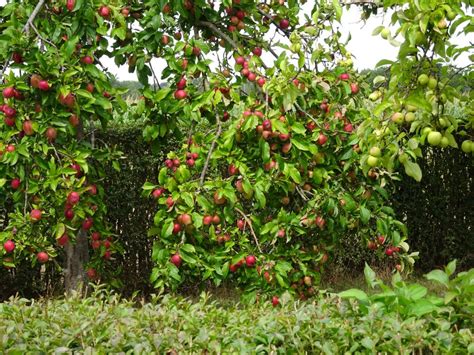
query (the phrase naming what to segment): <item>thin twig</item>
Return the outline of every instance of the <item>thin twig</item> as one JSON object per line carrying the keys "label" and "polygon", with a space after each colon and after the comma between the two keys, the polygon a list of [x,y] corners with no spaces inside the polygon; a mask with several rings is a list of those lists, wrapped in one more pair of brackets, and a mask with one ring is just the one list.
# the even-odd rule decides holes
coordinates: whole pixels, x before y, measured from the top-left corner
{"label": "thin twig", "polygon": [[47,43],[57,49],[57,46],[55,44],[48,40],[42,37],[41,35],[35,26],[31,22],[30,26],[34,31],[39,38],[43,43]]}
{"label": "thin twig", "polygon": [[217,130],[216,134],[212,143],[205,162],[202,172],[201,171],[200,182],[199,187],[201,188],[203,186],[205,177],[207,172],[210,160],[217,141],[222,131],[222,124],[218,114],[216,112],[216,119],[218,127]]}
{"label": "thin twig", "polygon": [[244,212],[237,208],[235,208],[236,211],[240,213],[245,220],[248,225],[249,225],[251,232],[252,236],[253,236],[257,247],[260,253],[262,253],[257,237],[253,229],[251,220],[246,216]]}
{"label": "thin twig", "polygon": [[304,193],[299,186],[296,186],[296,190],[301,197],[302,197],[304,201],[308,201],[308,199]]}
{"label": "thin twig", "polygon": [[160,86],[159,81],[156,75],[152,65],[150,61],[150,65],[149,66],[151,70],[153,76],[155,87],[155,91],[156,89],[156,88],[161,89],[161,84]]}

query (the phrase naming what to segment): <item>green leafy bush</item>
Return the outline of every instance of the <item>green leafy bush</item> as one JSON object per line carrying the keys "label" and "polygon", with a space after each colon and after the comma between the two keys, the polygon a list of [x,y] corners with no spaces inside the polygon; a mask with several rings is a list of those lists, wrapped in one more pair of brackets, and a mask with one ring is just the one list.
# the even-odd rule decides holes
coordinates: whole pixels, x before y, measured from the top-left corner
{"label": "green leafy bush", "polygon": [[428,279],[442,285],[445,290],[441,296],[418,284],[405,283],[397,274],[390,287],[376,279],[372,270],[367,267],[365,273],[369,284],[382,290],[372,293],[354,289],[335,294],[323,291],[311,302],[293,301],[288,293],[281,296],[277,307],[272,307],[268,300],[261,298],[258,303],[250,305],[216,302],[204,294],[195,302],[169,295],[155,297],[148,303],[122,299],[98,288],[91,298],[80,299],[48,300],[37,302],[16,298],[0,305],[0,349],[9,353],[42,352],[108,353],[113,352],[144,353],[199,353],[203,352],[224,353],[340,353],[349,352],[376,353],[410,353],[415,351],[433,353],[465,353],[474,351],[473,334],[473,301],[474,269],[452,277],[456,263],[450,263],[445,271],[437,270],[425,275]]}

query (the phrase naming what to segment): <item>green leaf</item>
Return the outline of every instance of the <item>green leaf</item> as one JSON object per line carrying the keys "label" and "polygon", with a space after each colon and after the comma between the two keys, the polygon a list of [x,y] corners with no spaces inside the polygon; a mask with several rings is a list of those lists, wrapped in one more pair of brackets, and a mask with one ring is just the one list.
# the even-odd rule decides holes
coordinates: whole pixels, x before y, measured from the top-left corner
{"label": "green leaf", "polygon": [[336,14],[336,18],[339,22],[340,21],[342,14],[342,8],[340,4],[339,0],[332,0],[332,3]]}
{"label": "green leaf", "polygon": [[351,289],[338,293],[338,296],[344,299],[347,298],[354,298],[360,301],[368,301],[368,297],[366,293],[363,291],[359,289]]}
{"label": "green leaf", "polygon": [[420,182],[422,178],[422,172],[420,166],[416,163],[412,162],[409,160],[407,160],[404,164],[406,174],[411,177],[415,179],[416,181]]}
{"label": "green leaf", "polygon": [[360,219],[363,224],[367,224],[369,221],[371,216],[371,212],[366,207],[362,206],[361,205],[360,212]]}
{"label": "green leaf", "polygon": [[456,269],[456,265],[457,261],[456,260],[452,260],[445,268],[445,271],[448,277],[449,277],[454,274],[454,273]]}
{"label": "green leaf", "polygon": [[297,138],[291,138],[291,143],[298,149],[304,151],[308,151],[310,150],[308,142],[301,140]]}
{"label": "green leaf", "polygon": [[373,288],[376,285],[377,281],[375,272],[373,271],[367,263],[365,263],[364,274],[367,284]]}
{"label": "green leaf", "polygon": [[448,287],[449,282],[449,278],[447,274],[441,270],[434,270],[429,273],[425,275],[425,278],[431,281],[434,281]]}

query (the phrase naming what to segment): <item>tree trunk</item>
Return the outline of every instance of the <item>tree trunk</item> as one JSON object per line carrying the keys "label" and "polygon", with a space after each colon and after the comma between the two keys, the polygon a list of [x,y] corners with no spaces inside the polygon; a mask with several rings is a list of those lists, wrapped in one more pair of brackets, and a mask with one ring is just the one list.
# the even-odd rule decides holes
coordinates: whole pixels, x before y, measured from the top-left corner
{"label": "tree trunk", "polygon": [[87,234],[82,228],[77,235],[75,244],[70,242],[65,245],[66,257],[66,267],[64,271],[65,283],[65,290],[68,295],[75,293],[84,294],[86,291],[87,279],[84,266],[89,260]]}

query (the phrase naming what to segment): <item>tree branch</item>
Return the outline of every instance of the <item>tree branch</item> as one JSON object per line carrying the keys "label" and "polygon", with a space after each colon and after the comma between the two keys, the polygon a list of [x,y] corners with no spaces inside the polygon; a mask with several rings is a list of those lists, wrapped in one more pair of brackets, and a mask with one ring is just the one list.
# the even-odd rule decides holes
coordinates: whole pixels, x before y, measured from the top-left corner
{"label": "tree branch", "polygon": [[251,232],[252,236],[253,236],[257,247],[260,253],[262,253],[257,237],[253,229],[251,220],[246,216],[244,212],[237,208],[235,208],[236,211],[240,213],[245,220],[248,225],[249,225]]}
{"label": "tree branch", "polygon": [[201,171],[200,182],[199,187],[201,188],[203,186],[205,177],[207,172],[211,156],[215,147],[217,141],[222,131],[222,123],[219,117],[218,113],[216,113],[216,119],[218,127],[217,130],[216,135],[212,143],[205,162],[202,172]]}
{"label": "tree branch", "polygon": [[232,39],[226,34],[224,33],[219,29],[212,23],[207,21],[199,21],[197,25],[201,25],[210,29],[217,35],[222,38],[232,46],[235,50],[236,50],[240,49],[236,42]]}

